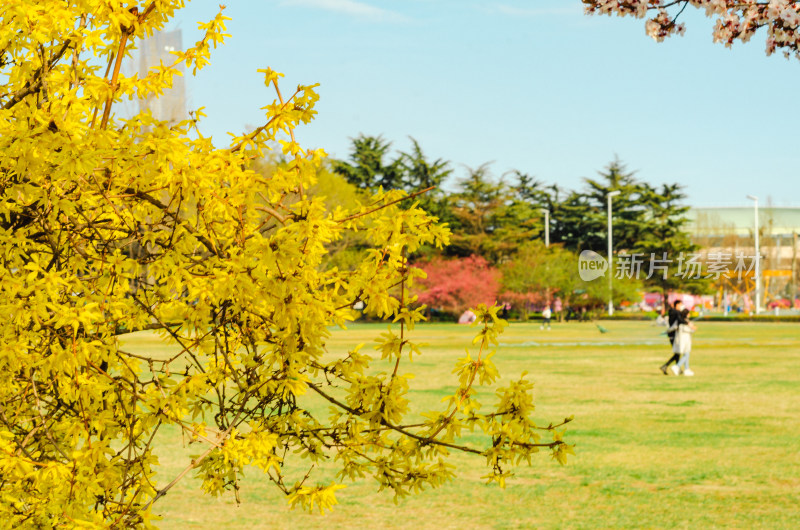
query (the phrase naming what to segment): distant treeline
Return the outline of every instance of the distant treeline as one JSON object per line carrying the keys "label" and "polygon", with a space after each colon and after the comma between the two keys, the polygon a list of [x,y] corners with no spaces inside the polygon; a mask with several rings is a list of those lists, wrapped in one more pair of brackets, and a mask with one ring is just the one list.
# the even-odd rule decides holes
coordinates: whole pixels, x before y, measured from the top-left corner
{"label": "distant treeline", "polygon": [[[415,265],[425,270],[429,278],[418,282],[420,300],[437,310],[455,314],[477,303],[508,302],[523,315],[531,308],[558,300],[565,307],[593,309],[607,304],[608,290],[606,281],[584,282],[578,277],[578,253],[588,249],[607,255],[607,199],[610,192],[620,192],[613,197],[613,236],[615,253],[676,256],[697,251],[684,227],[688,223],[684,189],[679,183],[654,186],[640,180],[618,159],[614,159],[594,178],[585,178],[583,190],[568,190],[555,183],[544,183],[529,173],[517,169],[495,177],[488,163],[456,175],[451,161],[428,158],[417,141],[412,138],[409,152],[393,152],[391,143],[381,137],[361,135],[354,139],[347,160],[330,160],[329,172],[322,172],[315,191],[333,203],[345,206],[354,204],[371,192],[399,189],[414,194],[427,189],[412,201],[447,224],[452,232],[450,245],[442,249],[427,249],[411,257]],[[614,304],[640,300],[641,290],[701,292],[708,289],[708,281],[683,279],[674,274],[677,264],[673,264],[666,279],[661,273],[646,280],[614,279]],[[331,260],[337,267],[354,267],[365,242],[357,239],[333,243]],[[545,210],[549,218],[549,248],[545,248]],[[452,192],[443,188],[445,180]]]}

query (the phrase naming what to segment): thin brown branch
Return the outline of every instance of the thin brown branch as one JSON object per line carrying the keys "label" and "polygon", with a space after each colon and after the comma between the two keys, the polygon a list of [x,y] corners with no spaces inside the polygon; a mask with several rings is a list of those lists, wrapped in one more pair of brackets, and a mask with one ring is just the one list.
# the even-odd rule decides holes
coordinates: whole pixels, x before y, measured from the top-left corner
{"label": "thin brown branch", "polygon": [[58,50],[47,63],[42,65],[34,74],[34,81],[16,92],[12,97],[3,107],[4,111],[12,108],[26,97],[34,93],[42,87],[44,79],[48,72],[64,54],[71,43],[71,39],[66,39]]}
{"label": "thin brown branch", "polygon": [[38,413],[47,437],[59,453],[69,462],[70,459],[53,437],[52,434],[46,424],[46,420],[41,409],[41,404],[35,381],[36,372],[34,371],[30,379],[37,406],[37,413]]}
{"label": "thin brown branch", "polygon": [[333,222],[342,223],[361,217],[365,216],[398,203],[411,199],[435,189],[435,185],[425,189],[424,189],[379,206],[365,212],[362,212],[358,214],[354,214],[345,218],[336,220]]}
{"label": "thin brown branch", "polygon": [[117,88],[117,83],[123,57],[124,57],[128,38],[131,31],[130,29],[125,29],[122,33],[118,50],[116,56],[116,60],[112,76],[110,83],[110,87],[103,114],[100,124],[100,130],[105,129],[108,123],[115,92]]}
{"label": "thin brown branch", "polygon": [[[233,153],[239,151],[244,145],[248,141],[252,140],[271,125],[279,116],[273,116],[267,123],[255,129],[250,133],[246,135],[246,139],[241,141],[229,150]],[[298,90],[290,97],[288,101],[284,102],[280,94],[277,83],[275,83],[276,90],[281,104],[281,112],[285,107],[285,106],[295,98],[299,92]],[[294,140],[293,132],[290,128],[290,133],[292,137],[293,142]]]}
{"label": "thin brown branch", "polygon": [[182,471],[168,484],[157,492],[156,496],[145,505],[142,511],[146,512],[157,500],[166,495],[169,490],[173,487],[189,472],[199,466],[212,451],[220,447],[226,440],[230,434],[242,412],[240,411],[226,430],[219,435],[215,445],[210,446],[203,454],[192,460],[190,464]]}
{"label": "thin brown branch", "polygon": [[[381,418],[380,424],[390,429],[417,440],[426,444],[437,445],[465,452],[481,455],[485,455],[485,451],[481,451],[470,447],[457,445],[442,441],[421,436],[394,425]],[[324,392],[314,384],[309,384],[308,386],[328,401],[354,415],[359,416],[358,412]]]}
{"label": "thin brown branch", "polygon": [[277,220],[284,226],[288,217],[283,216],[274,209],[268,206],[260,206],[255,208],[256,210],[265,212]]}
{"label": "thin brown branch", "polygon": [[138,191],[131,188],[127,188],[124,193],[133,195],[147,202],[163,211],[165,215],[169,216],[174,222],[181,225],[201,243],[209,251],[216,256],[223,258],[227,257],[224,252],[218,250],[210,240],[200,233],[193,227],[187,223],[183,223],[181,219],[174,213],[170,211],[168,206],[157,199],[144,192]]}
{"label": "thin brown branch", "polygon": [[[105,129],[109,120],[115,92],[117,88],[117,83],[122,62],[124,57],[128,39],[135,31],[134,26],[122,28],[119,46],[116,55],[116,60],[110,84],[110,92],[107,98],[103,114],[100,125],[100,129]],[[157,3],[153,0],[145,9],[143,13],[138,14],[138,7],[131,8],[131,13],[137,16],[138,22],[140,26],[155,9]]]}

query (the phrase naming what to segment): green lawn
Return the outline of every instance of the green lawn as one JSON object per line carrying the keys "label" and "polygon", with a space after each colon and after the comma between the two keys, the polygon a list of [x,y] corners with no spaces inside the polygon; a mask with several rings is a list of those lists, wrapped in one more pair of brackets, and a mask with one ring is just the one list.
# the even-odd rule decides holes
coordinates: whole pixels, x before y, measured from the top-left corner
{"label": "green lawn", "polygon": [[[195,480],[188,477],[155,506],[164,517],[162,528],[340,528],[396,526],[422,528],[524,527],[547,528],[800,528],[800,327],[796,324],[742,324],[699,322],[691,362],[696,377],[663,376],[658,367],[669,355],[667,339],[647,322],[603,322],[610,332],[602,335],[593,324],[561,324],[546,332],[531,324],[511,324],[503,335],[496,360],[504,381],[526,370],[536,385],[537,418],[546,423],[575,414],[566,439],[576,445],[576,456],[563,468],[542,452],[531,467],[522,468],[504,491],[479,479],[486,471],[481,458],[459,455],[451,457],[459,467],[459,478],[446,486],[394,504],[391,494],[375,492],[377,483],[367,478],[339,492],[340,504],[332,514],[321,516],[290,510],[281,494],[253,470],[242,484],[241,505],[237,506],[232,495],[220,498],[203,497]],[[475,328],[431,323],[415,329],[414,339],[429,344],[422,356],[404,369],[415,373],[413,397],[420,410],[438,408],[441,397],[453,387],[452,366],[470,342]],[[167,482],[185,466],[189,454],[200,452],[197,447],[183,448],[180,434],[173,429],[161,436],[162,481]],[[370,340],[386,328],[378,325],[355,325],[346,331],[336,330],[328,347],[333,353]],[[129,339],[129,346],[145,349],[153,345],[152,336],[140,335]],[[288,466],[302,475],[300,466]]]}

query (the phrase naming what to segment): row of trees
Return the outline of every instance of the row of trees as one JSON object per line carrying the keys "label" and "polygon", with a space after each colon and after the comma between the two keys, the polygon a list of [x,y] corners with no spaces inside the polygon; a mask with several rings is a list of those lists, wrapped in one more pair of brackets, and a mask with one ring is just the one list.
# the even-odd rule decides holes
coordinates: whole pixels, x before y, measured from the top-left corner
{"label": "row of trees", "polygon": [[[498,178],[493,175],[489,164],[467,169],[465,175],[455,179],[452,164],[442,159],[430,160],[414,138],[410,152],[393,153],[390,142],[381,137],[361,135],[354,139],[347,160],[333,160],[332,171],[357,190],[401,189],[409,193],[425,192],[418,199],[420,206],[449,225],[453,233],[450,245],[440,251],[423,253],[415,259],[431,278],[423,285],[437,293],[444,293],[443,285],[451,285],[465,295],[460,297],[451,292],[442,298],[422,293],[422,299],[455,312],[475,301],[464,286],[471,285],[473,293],[484,293],[479,301],[488,301],[488,291],[518,305],[521,310],[530,302],[550,300],[556,294],[566,301],[582,294],[580,300],[587,305],[601,305],[607,298],[607,287],[580,281],[577,275],[577,254],[588,249],[606,255],[607,227],[607,196],[615,191],[613,231],[615,252],[674,257],[697,250],[685,229],[688,208],[683,202],[686,197],[679,184],[652,185],[639,179],[617,158],[593,178],[586,178],[583,190],[568,190],[556,184],[547,184],[522,171],[511,171]],[[705,288],[705,281],[679,278],[676,272],[677,263],[673,261],[667,274],[654,275],[642,283],[622,281],[616,291],[618,295],[635,296],[638,288],[699,291]],[[549,211],[549,250],[544,245],[544,210]],[[497,273],[481,274],[475,263],[482,263]],[[487,289],[495,275],[497,289]],[[466,280],[470,275],[462,271],[471,271],[476,275],[473,281]],[[460,282],[450,281],[455,275],[466,278]],[[450,260],[450,267],[441,263]]]}
{"label": "row of trees", "polygon": [[[439,256],[416,263],[426,274],[426,278],[419,280],[417,289],[418,301],[427,305],[432,310],[455,316],[466,309],[488,301],[498,301],[502,306],[509,305],[522,319],[527,319],[530,309],[540,308],[559,299],[565,311],[570,309],[576,313],[591,312],[606,304],[608,299],[607,283],[603,281],[583,282],[578,275],[578,259],[576,254],[557,245],[548,249],[540,241],[532,241],[522,246],[511,259],[496,267],[482,257],[473,255],[465,258],[450,258]],[[640,281],[625,278],[615,282],[613,297],[615,305],[637,298],[642,286]]]}

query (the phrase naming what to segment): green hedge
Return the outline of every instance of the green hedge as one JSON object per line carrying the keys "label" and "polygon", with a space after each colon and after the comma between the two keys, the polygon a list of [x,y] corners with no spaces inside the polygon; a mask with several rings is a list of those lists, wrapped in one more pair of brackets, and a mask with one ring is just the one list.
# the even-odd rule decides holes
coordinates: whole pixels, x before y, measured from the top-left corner
{"label": "green hedge", "polygon": [[614,320],[637,321],[644,321],[655,320],[658,314],[654,313],[641,313],[639,312],[635,313],[615,312],[614,316],[610,316],[606,314],[601,314],[596,317],[600,320]]}
{"label": "green hedge", "polygon": [[721,315],[708,315],[703,317],[702,320],[707,321],[720,321],[743,322],[800,322],[800,315],[782,315],[776,316],[772,314],[750,315],[742,314],[725,316]]}
{"label": "green hedge", "polygon": [[[781,322],[800,323],[800,315],[782,315],[776,316],[773,314],[750,315],[744,314],[732,314],[728,316],[718,315],[705,315],[701,317],[694,317],[703,321],[726,322]],[[655,315],[646,313],[617,313],[612,316],[603,315],[598,318],[601,320],[647,321],[655,319]]]}

